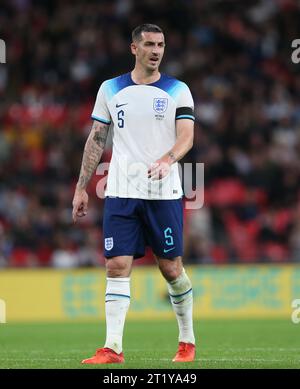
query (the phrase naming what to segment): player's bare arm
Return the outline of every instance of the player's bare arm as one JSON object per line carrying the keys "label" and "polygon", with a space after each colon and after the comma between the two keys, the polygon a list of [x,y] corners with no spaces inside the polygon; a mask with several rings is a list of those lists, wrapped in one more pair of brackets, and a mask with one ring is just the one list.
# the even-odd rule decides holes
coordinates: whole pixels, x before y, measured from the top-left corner
{"label": "player's bare arm", "polygon": [[86,191],[87,186],[99,163],[104,149],[107,138],[109,127],[109,125],[100,122],[94,121],[92,128],[85,145],[82,162],[80,173],[73,200],[73,221],[76,222],[78,217],[82,217],[86,215],[87,211],[88,203],[88,195]]}
{"label": "player's bare arm", "polygon": [[169,172],[170,166],[184,157],[188,151],[192,148],[193,144],[194,132],[194,122],[189,119],[181,119],[176,121],[176,127],[177,139],[175,144],[171,150],[170,150],[163,156],[152,165],[148,172],[148,177],[154,179],[160,179],[165,177]]}

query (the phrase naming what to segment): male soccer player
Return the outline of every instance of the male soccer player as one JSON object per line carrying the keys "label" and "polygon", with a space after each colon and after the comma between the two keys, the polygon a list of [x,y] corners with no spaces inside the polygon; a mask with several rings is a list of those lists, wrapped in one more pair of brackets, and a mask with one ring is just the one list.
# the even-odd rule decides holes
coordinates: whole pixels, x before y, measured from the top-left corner
{"label": "male soccer player", "polygon": [[106,341],[104,347],[97,350],[93,357],[83,360],[82,363],[89,364],[122,363],[124,359],[122,348],[122,340],[125,318],[130,302],[130,277],[133,259],[144,256],[145,245],[150,245],[155,255],[160,271],[166,280],[171,302],[177,318],[179,329],[179,346],[173,362],[186,362],[193,361],[195,357],[195,340],[193,331],[192,312],[193,299],[191,282],[182,265],[183,245],[183,225],[182,192],[177,163],[192,147],[194,126],[193,101],[190,91],[186,84],[174,78],[161,74],[159,68],[165,49],[164,33],[157,25],[144,24],[134,29],[132,33],[131,51],[135,58],[135,66],[132,72],[103,82],[100,87],[92,114],[94,122],[85,146],[80,174],[73,200],[73,220],[86,215],[88,203],[86,188],[100,160],[105,145],[109,127],[112,126],[113,136],[113,150],[108,177],[105,203],[103,228],[107,278],[105,309],[106,313]]}

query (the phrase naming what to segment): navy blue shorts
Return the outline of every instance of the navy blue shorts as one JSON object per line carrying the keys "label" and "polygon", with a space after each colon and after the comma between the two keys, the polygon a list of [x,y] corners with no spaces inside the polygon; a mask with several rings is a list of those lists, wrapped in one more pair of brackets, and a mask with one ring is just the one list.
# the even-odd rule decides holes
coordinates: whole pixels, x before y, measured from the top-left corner
{"label": "navy blue shorts", "polygon": [[107,197],[105,200],[103,224],[103,229],[105,256],[107,258],[126,255],[131,255],[135,258],[143,257],[145,254],[145,247],[150,246],[155,254],[159,257],[169,259],[183,255],[183,210],[182,199],[168,200],[149,200],[126,198],[119,198]]}

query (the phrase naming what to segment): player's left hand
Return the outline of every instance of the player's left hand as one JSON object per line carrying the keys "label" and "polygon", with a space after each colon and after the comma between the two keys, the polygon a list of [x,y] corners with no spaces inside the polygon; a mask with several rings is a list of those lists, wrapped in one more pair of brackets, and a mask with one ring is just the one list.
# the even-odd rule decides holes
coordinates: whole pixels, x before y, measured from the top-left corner
{"label": "player's left hand", "polygon": [[153,180],[159,180],[165,177],[169,174],[170,170],[170,166],[169,163],[162,159],[160,159],[153,163],[148,170],[148,178],[149,178]]}

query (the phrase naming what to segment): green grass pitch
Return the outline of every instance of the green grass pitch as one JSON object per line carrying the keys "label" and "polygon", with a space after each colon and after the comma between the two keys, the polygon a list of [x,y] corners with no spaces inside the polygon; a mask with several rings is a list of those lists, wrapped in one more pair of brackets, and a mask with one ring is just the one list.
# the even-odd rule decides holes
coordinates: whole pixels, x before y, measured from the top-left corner
{"label": "green grass pitch", "polygon": [[124,346],[125,364],[119,365],[101,365],[93,366],[80,364],[81,360],[94,354],[95,349],[103,345],[105,333],[105,323],[64,323],[0,324],[0,368],[71,368],[88,369],[92,368],[119,369],[150,369],[191,368],[195,369],[216,368],[300,368],[300,325],[293,324],[289,319],[283,320],[201,320],[195,322],[195,329],[197,337],[197,350],[196,361],[192,363],[176,364],[171,362],[177,347],[177,322],[173,321],[127,321],[124,336]]}

